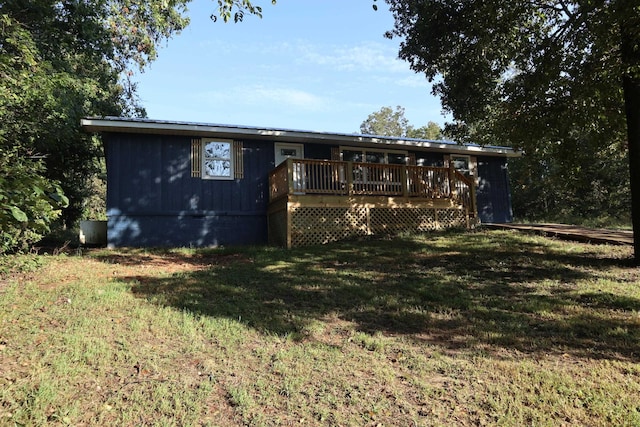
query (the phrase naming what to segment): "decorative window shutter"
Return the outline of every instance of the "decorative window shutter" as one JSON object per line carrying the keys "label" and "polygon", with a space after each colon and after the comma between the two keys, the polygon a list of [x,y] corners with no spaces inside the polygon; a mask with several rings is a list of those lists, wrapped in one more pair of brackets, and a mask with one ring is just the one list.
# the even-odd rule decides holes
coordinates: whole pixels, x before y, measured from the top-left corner
{"label": "decorative window shutter", "polygon": [[200,138],[193,138],[191,141],[191,177],[201,178],[202,156],[202,143]]}
{"label": "decorative window shutter", "polygon": [[331,147],[331,159],[335,161],[339,161],[340,159],[340,148],[338,147]]}
{"label": "decorative window shutter", "polygon": [[234,141],[233,145],[234,147],[234,178],[239,179],[244,178],[243,155],[243,141]]}

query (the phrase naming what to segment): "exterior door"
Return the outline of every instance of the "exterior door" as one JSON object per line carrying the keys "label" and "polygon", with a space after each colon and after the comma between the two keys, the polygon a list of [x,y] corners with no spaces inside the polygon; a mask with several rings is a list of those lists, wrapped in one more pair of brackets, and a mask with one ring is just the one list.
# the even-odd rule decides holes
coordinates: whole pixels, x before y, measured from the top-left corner
{"label": "exterior door", "polygon": [[289,158],[302,159],[304,158],[304,148],[303,144],[281,143],[274,143],[275,153],[275,166],[277,166],[285,160]]}
{"label": "exterior door", "polygon": [[[304,144],[284,143],[274,143],[275,157],[275,165],[278,166],[284,161],[289,158],[298,159],[304,159]],[[304,193],[305,187],[305,173],[304,164],[295,164],[294,162],[293,169],[294,193],[299,194]]]}

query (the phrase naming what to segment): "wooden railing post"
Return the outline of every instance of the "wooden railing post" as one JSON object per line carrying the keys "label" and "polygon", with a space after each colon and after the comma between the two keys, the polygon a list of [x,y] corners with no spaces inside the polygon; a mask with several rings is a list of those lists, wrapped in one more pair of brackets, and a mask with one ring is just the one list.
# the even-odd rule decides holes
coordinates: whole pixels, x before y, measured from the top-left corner
{"label": "wooden railing post", "polygon": [[292,158],[288,158],[286,159],[287,165],[287,190],[288,188],[287,194],[293,194],[294,192],[294,179],[293,164],[293,160]]}
{"label": "wooden railing post", "polygon": [[345,174],[346,172],[347,188],[347,195],[351,196],[353,193],[353,162],[349,161],[347,162],[346,163],[346,169]]}
{"label": "wooden railing post", "polygon": [[273,201],[275,199],[276,191],[275,175],[274,171],[270,171],[269,174],[269,202]]}
{"label": "wooden railing post", "polygon": [[478,217],[477,207],[476,192],[476,181],[472,175],[472,177],[470,185],[470,207],[471,213],[475,219]]}
{"label": "wooden railing post", "polygon": [[401,177],[402,193],[403,197],[408,197],[409,195],[409,191],[408,178],[409,180],[408,172],[408,168],[406,165],[402,165],[401,170]]}
{"label": "wooden railing post", "polygon": [[455,170],[453,162],[449,162],[449,183],[450,197],[453,201],[457,196],[456,179],[455,174]]}

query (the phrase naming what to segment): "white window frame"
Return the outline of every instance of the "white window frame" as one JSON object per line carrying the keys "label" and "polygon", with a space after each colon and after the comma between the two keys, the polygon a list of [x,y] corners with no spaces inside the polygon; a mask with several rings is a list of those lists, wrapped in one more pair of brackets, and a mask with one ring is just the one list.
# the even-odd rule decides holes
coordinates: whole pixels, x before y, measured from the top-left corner
{"label": "white window frame", "polygon": [[466,170],[461,168],[456,168],[458,170],[462,173],[467,176],[473,176],[474,174],[474,170],[472,161],[471,156],[468,155],[452,154],[451,153],[449,161],[454,165],[454,168],[456,164],[455,162],[459,159],[462,160],[462,159],[466,160],[467,166]]}
{"label": "white window frame", "polygon": [[[201,175],[202,179],[211,180],[235,180],[235,157],[234,140],[215,138],[202,138],[202,154]],[[228,162],[228,173],[226,174],[211,175],[207,173],[207,162]],[[207,153],[207,146],[213,143],[228,144],[228,156],[220,157],[222,156],[211,155],[211,153]]]}

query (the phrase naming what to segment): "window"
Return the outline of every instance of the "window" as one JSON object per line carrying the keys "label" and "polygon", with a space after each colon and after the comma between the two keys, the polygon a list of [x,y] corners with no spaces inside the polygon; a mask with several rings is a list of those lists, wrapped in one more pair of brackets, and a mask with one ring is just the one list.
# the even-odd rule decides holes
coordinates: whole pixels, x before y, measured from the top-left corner
{"label": "window", "polygon": [[197,138],[192,140],[191,149],[192,177],[196,177],[204,179],[221,180],[229,180],[243,178],[243,168],[242,143],[237,141],[209,138]]}
{"label": "window", "polygon": [[203,139],[202,143],[203,147],[203,153],[202,160],[203,164],[202,171],[202,179],[233,179],[233,166],[232,149],[233,141]]}
{"label": "window", "polygon": [[468,177],[468,176],[472,175],[471,165],[471,161],[470,156],[460,155],[451,155],[451,160],[453,167],[459,171],[463,174]]}
{"label": "window", "polygon": [[387,163],[392,164],[396,164],[403,165],[407,164],[407,161],[408,157],[405,152],[401,154],[399,153],[387,153]]}
{"label": "window", "polygon": [[407,164],[408,158],[408,154],[406,151],[373,149],[366,149],[347,147],[340,147],[341,159],[345,161],[373,163],[392,164],[398,164],[402,165]]}
{"label": "window", "polygon": [[364,157],[362,150],[358,151],[344,149],[346,150],[341,150],[342,152],[342,160],[347,161],[358,162],[362,162],[363,160],[363,155]]}
{"label": "window", "polygon": [[[353,167],[353,182],[355,191],[401,191],[402,187],[402,176],[400,167],[380,166],[370,166],[361,164]],[[408,151],[349,147],[340,147],[341,160],[357,163],[367,163],[379,165],[405,165],[409,163],[409,156]]]}

